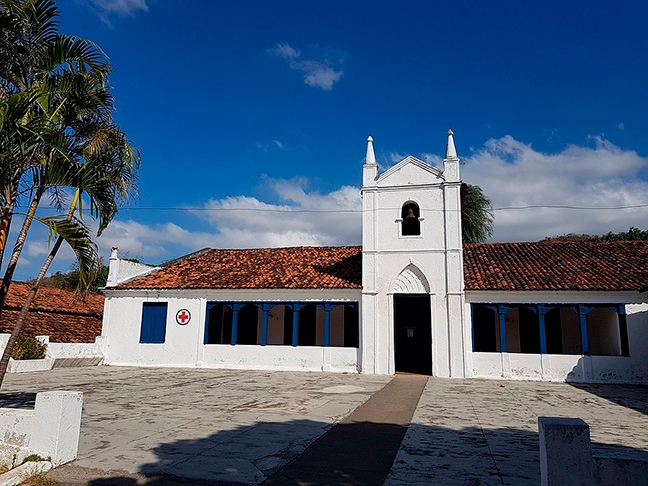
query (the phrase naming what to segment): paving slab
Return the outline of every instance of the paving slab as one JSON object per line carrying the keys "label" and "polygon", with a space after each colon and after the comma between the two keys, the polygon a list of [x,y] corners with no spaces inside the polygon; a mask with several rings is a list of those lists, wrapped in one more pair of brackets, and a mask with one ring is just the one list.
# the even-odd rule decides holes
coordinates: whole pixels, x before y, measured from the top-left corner
{"label": "paving slab", "polygon": [[317,438],[348,415],[389,381],[392,377],[346,374],[147,368],[97,367],[93,368],[60,368],[49,371],[6,376],[2,392],[32,392],[54,390],[83,391],[84,401],[78,459],[72,464],[76,467],[106,471],[120,471],[126,475],[140,473],[146,476],[175,475],[198,480],[258,484],[298,456]]}
{"label": "paving slab", "polygon": [[595,453],[648,459],[648,387],[616,385],[579,385],[540,382],[438,379],[431,378],[428,382],[385,484],[389,486],[445,485],[450,486],[484,486],[495,485],[516,486],[540,484],[537,417],[542,416],[579,417],[589,424]]}

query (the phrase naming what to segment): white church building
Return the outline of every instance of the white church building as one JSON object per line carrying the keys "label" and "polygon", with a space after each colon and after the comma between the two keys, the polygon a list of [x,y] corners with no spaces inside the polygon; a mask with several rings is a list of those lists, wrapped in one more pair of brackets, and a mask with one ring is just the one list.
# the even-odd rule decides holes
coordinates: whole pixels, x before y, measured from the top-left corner
{"label": "white church building", "polygon": [[492,243],[462,245],[460,164],[450,130],[442,170],[411,156],[380,174],[370,136],[363,171],[362,201],[363,207],[362,246],[247,249],[205,249],[154,268],[119,259],[116,248],[111,256],[101,341],[106,365],[320,371],[389,374],[401,371],[444,377],[470,377],[566,381],[648,383],[648,242],[570,242]]}

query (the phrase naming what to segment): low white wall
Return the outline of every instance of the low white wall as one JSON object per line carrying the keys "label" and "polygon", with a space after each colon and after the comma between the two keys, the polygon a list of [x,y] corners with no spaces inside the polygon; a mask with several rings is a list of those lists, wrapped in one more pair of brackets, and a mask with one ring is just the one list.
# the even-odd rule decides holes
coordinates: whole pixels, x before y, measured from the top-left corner
{"label": "low white wall", "polygon": [[648,377],[643,368],[637,368],[633,360],[627,357],[606,356],[546,355],[515,353],[490,353],[474,352],[471,357],[472,369],[472,376],[478,378],[517,380],[530,380],[567,382],[643,383],[648,383]]}
{"label": "low white wall", "polygon": [[48,356],[55,358],[77,358],[101,356],[103,354],[99,343],[50,343],[48,345]]}
{"label": "low white wall", "polygon": [[[10,373],[40,371],[45,371],[60,366],[81,366],[96,365],[103,361],[103,351],[100,342],[100,337],[98,337],[95,343],[53,343],[49,342],[49,336],[36,336],[36,338],[47,344],[46,358],[42,359],[16,360],[10,359],[7,371]],[[6,333],[0,333],[0,355],[3,353],[9,338],[10,334]]]}
{"label": "low white wall", "polygon": [[290,346],[222,345],[205,345],[202,366],[209,367],[231,369],[242,369],[308,371],[324,371],[357,373],[358,348],[322,347],[301,346],[295,347]]}
{"label": "low white wall", "polygon": [[15,454],[18,461],[31,454],[37,454],[44,458],[50,458],[53,465],[60,465],[74,460],[77,456],[83,398],[83,394],[79,392],[51,392],[37,393],[34,410],[8,408],[0,408],[0,460],[6,464],[11,464]]}

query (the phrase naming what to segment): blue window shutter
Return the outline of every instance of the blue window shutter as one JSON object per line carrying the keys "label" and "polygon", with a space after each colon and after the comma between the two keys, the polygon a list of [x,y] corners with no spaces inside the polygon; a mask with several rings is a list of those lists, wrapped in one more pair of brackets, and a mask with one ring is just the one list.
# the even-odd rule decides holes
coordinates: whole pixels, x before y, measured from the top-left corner
{"label": "blue window shutter", "polygon": [[140,343],[164,343],[166,331],[167,307],[167,303],[159,303],[143,303],[142,314],[142,318],[140,338]]}

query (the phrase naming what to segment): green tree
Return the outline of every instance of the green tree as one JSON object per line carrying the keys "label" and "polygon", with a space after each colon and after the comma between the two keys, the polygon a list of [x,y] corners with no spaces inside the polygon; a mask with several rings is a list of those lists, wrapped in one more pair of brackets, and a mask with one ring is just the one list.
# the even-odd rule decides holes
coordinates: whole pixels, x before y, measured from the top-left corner
{"label": "green tree", "polygon": [[[50,232],[50,242],[54,242],[22,309],[0,362],[0,386],[4,376],[11,352],[39,286],[64,240],[70,244],[78,259],[80,285],[87,289],[100,267],[97,252],[88,229],[75,213],[88,203],[90,215],[98,220],[98,235],[102,232],[116,214],[119,202],[134,193],[136,175],[140,159],[123,132],[112,122],[113,100],[107,81],[110,66],[100,49],[89,41],[57,34],[57,11],[53,0],[0,0],[0,25],[9,26],[12,37],[3,36],[0,47],[0,83],[9,97],[36,92],[35,101],[29,106],[22,120],[37,120],[38,131],[33,131],[33,142],[28,152],[18,150],[11,162],[11,173],[18,182],[9,179],[6,184],[16,195],[3,199],[3,221],[7,231],[21,187],[26,187],[29,205],[0,289],[0,312],[32,221],[36,220],[48,225]],[[50,217],[36,217],[36,211],[45,193],[49,194],[59,210],[67,206],[66,214]],[[67,186],[75,192],[69,204],[64,191]]]}
{"label": "green tree", "polygon": [[621,232],[617,233],[609,232],[599,238],[604,241],[643,241],[648,240],[648,230],[641,230],[635,227],[630,227],[627,232]]}
{"label": "green tree", "polygon": [[461,188],[461,213],[462,233],[463,243],[476,243],[486,241],[493,233],[493,228],[494,218],[491,201],[483,192],[479,186],[462,183]]}

